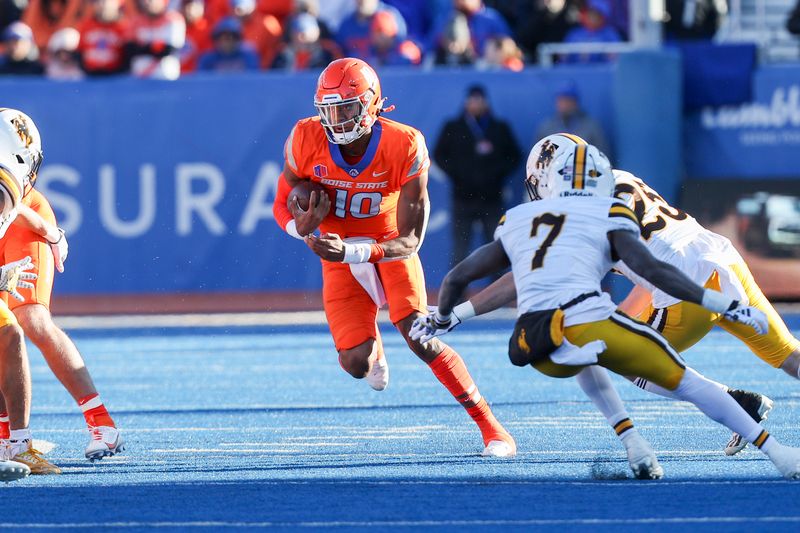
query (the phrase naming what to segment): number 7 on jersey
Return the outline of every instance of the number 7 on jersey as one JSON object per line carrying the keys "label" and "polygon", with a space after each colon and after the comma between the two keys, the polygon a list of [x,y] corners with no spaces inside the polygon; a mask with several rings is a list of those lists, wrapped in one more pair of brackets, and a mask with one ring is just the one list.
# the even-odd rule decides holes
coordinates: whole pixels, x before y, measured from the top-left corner
{"label": "number 7 on jersey", "polygon": [[545,256],[548,250],[560,233],[566,218],[566,214],[557,215],[547,212],[533,219],[530,237],[533,238],[537,236],[540,226],[549,226],[550,228],[548,233],[541,245],[536,251],[532,260],[532,270],[542,267]]}

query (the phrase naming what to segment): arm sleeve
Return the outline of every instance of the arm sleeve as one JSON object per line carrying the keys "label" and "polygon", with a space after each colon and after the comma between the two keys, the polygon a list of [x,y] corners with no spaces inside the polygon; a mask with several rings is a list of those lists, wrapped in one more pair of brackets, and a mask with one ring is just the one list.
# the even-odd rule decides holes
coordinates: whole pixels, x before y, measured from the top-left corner
{"label": "arm sleeve", "polygon": [[430,159],[424,137],[421,132],[415,131],[411,144],[407,166],[407,170],[402,177],[400,184],[401,186],[410,181],[417,178],[429,169],[430,165]]}
{"label": "arm sleeve", "polygon": [[277,224],[285,231],[287,225],[293,218],[287,206],[287,201],[291,188],[285,178],[283,173],[281,173],[278,179],[278,185],[275,200],[273,204],[273,215]]}

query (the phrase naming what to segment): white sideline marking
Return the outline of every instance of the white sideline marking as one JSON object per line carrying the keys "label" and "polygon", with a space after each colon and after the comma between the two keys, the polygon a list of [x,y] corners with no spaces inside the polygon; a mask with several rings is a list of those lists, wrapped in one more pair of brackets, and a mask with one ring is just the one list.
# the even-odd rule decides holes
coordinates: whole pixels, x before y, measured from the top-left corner
{"label": "white sideline marking", "polygon": [[[307,311],[305,312],[241,313],[183,314],[102,316],[56,316],[55,321],[61,328],[74,330],[91,329],[95,330],[110,329],[179,328],[200,327],[204,328],[223,327],[274,326],[326,325],[327,322],[323,311]],[[475,318],[470,321],[495,320],[512,320],[516,318],[516,309],[505,308]],[[378,322],[390,324],[388,312],[384,310],[378,313]]]}
{"label": "white sideline marking", "polygon": [[572,519],[531,519],[509,520],[440,520],[376,521],[344,521],[290,522],[286,521],[264,522],[230,522],[220,521],[168,522],[164,521],[152,522],[87,522],[65,523],[0,523],[0,527],[35,528],[139,528],[187,527],[208,528],[233,527],[240,528],[300,527],[307,528],[342,527],[425,527],[448,526],[484,526],[587,525],[635,525],[658,524],[769,523],[800,523],[800,517],[767,516],[755,517],[727,517],[681,517],[614,519],[598,518]]}

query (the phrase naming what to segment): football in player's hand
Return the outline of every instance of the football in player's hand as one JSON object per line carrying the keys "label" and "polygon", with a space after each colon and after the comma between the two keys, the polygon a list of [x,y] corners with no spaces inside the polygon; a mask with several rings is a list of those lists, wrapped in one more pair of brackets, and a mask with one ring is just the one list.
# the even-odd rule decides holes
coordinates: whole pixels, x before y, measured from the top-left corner
{"label": "football in player's hand", "polygon": [[303,211],[307,211],[309,207],[310,196],[313,191],[317,191],[316,199],[317,205],[321,198],[321,194],[326,194],[325,188],[321,185],[310,180],[303,180],[291,190],[287,199],[287,205],[291,205],[296,197],[300,207]]}

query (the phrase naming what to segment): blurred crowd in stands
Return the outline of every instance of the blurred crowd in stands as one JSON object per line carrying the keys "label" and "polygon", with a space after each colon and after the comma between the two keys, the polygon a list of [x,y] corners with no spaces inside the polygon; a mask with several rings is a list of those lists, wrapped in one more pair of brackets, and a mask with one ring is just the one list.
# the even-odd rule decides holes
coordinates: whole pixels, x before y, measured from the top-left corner
{"label": "blurred crowd in stands", "polygon": [[[68,80],[87,77],[126,74],[147,78],[172,79],[198,71],[227,72],[274,69],[294,71],[322,69],[330,60],[344,56],[358,56],[376,66],[412,66],[427,68],[437,65],[517,71],[536,61],[536,49],[543,42],[615,42],[627,40],[629,0],[0,0],[0,74],[39,75]],[[693,27],[718,26],[713,0],[693,2],[709,8],[696,10],[704,19],[696,22],[682,13],[684,2],[666,1],[679,25],[671,31],[691,34]],[[572,55],[561,60],[586,62],[607,60],[604,55]]]}

